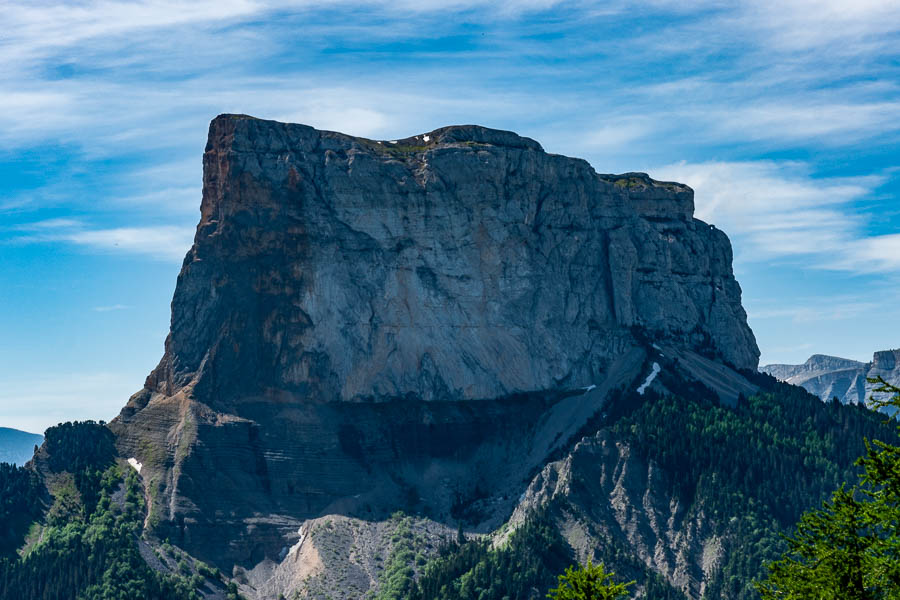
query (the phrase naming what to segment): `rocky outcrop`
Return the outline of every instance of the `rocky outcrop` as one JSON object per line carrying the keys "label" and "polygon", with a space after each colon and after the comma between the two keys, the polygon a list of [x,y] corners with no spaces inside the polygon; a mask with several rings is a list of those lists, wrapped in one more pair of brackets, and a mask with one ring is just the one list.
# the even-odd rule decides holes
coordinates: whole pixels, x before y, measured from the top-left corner
{"label": "rocky outcrop", "polygon": [[521,523],[532,510],[549,505],[560,518],[560,530],[575,550],[579,561],[598,560],[595,551],[612,540],[626,548],[651,569],[664,577],[672,587],[684,593],[687,598],[702,598],[710,579],[722,561],[725,550],[721,542],[721,527],[701,509],[691,509],[674,491],[670,475],[652,463],[645,460],[606,429],[582,439],[565,459],[549,463],[531,483],[521,498],[511,520],[513,524]]}
{"label": "rocky outcrop", "polygon": [[812,355],[803,365],[774,364],[762,366],[759,370],[773,376],[782,381],[803,387],[808,391],[826,401],[836,397],[843,403],[864,403],[873,396],[880,398],[887,396],[874,391],[878,386],[867,381],[871,378],[882,377],[889,383],[900,386],[900,350],[875,351],[872,362],[867,363],[824,355]]}
{"label": "rocky outcrop", "polygon": [[204,189],[197,235],[180,273],[172,305],[172,321],[163,359],[110,427],[116,432],[121,455],[140,462],[150,505],[149,528],[223,568],[254,565],[276,558],[306,520],[330,513],[378,520],[400,507],[449,523],[465,522],[486,531],[509,515],[526,479],[566,445],[600,407],[608,390],[629,385],[646,371],[651,342],[742,368],[756,369],[758,353],[731,269],[731,247],[722,231],[693,218],[693,191],[685,185],[655,181],[644,174],[600,175],[582,160],[545,153],[535,140],[477,126],[448,127],[403,140],[376,141],[237,115],[222,115],[211,123],[204,161]]}

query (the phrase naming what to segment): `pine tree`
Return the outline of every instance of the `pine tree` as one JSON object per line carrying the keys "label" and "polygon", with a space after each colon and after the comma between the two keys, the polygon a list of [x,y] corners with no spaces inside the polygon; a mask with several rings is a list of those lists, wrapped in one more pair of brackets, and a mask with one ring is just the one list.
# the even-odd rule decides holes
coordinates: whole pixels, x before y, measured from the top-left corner
{"label": "pine tree", "polygon": [[607,573],[603,564],[593,565],[589,559],[587,565],[577,567],[571,566],[566,569],[565,573],[558,577],[558,587],[550,590],[548,597],[552,600],[616,600],[628,594],[627,588],[635,583],[634,581],[626,583],[613,583],[614,573]]}

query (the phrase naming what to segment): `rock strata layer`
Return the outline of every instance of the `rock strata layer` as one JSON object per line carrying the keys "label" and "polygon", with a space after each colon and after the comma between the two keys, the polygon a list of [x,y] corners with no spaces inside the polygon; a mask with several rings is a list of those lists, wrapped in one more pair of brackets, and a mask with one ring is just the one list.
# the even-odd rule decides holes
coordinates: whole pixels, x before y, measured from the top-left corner
{"label": "rock strata layer", "polygon": [[510,513],[525,481],[597,411],[607,389],[628,384],[641,373],[650,342],[694,352],[740,368],[756,369],[759,354],[731,268],[731,247],[724,233],[693,217],[693,191],[685,185],[655,181],[645,174],[601,175],[583,160],[545,153],[535,140],[477,126],[453,126],[397,141],[376,141],[238,115],[221,115],[211,123],[204,159],[204,182],[200,224],[178,279],[164,357],[112,426],[122,454],[140,461],[151,507],[148,525],[201,557],[226,567],[237,562],[248,567],[277,556],[304,520],[332,512],[373,518],[403,507],[440,519],[495,525]]}

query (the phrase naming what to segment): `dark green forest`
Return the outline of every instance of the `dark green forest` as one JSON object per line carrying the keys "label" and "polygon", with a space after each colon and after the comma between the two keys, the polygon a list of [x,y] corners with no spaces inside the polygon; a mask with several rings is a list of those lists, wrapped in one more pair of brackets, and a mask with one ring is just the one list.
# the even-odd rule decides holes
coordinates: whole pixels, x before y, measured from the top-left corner
{"label": "dark green forest", "polygon": [[0,560],[16,557],[16,550],[20,547],[31,524],[41,516],[40,501],[41,487],[36,474],[30,470],[5,463],[0,463]]}

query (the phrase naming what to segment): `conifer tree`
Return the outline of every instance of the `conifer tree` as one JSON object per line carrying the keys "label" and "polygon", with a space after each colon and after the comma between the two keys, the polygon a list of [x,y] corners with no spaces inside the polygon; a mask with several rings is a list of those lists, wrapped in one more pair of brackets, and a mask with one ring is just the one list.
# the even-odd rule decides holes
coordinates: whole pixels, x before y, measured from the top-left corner
{"label": "conifer tree", "polygon": [[634,581],[626,583],[617,583],[613,582],[614,573],[607,573],[603,564],[593,565],[589,558],[587,565],[577,567],[571,566],[566,569],[565,573],[558,577],[558,587],[550,590],[548,596],[552,600],[616,600],[628,594],[628,587],[634,584]]}

